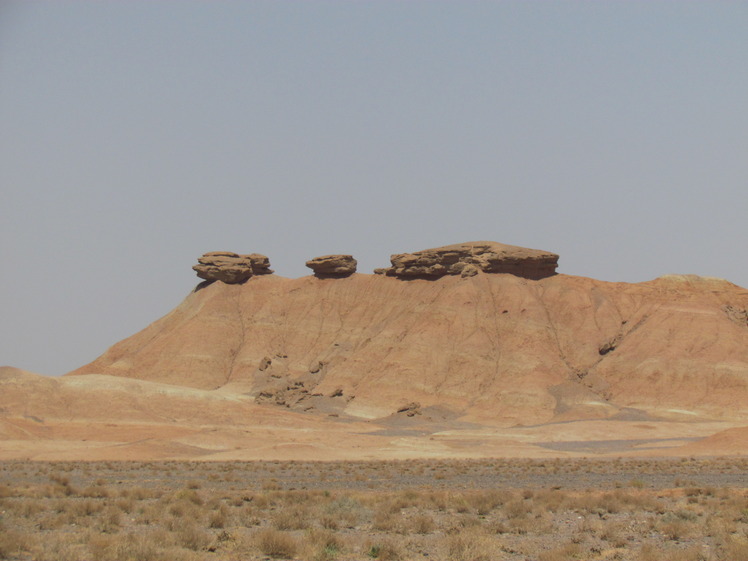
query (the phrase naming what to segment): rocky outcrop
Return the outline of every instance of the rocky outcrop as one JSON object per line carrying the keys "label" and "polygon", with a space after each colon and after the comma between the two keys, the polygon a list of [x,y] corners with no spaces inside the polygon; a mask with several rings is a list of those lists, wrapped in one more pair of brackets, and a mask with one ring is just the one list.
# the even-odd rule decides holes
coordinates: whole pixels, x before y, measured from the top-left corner
{"label": "rocky outcrop", "polygon": [[325,255],[310,260],[306,262],[306,266],[312,269],[315,275],[319,277],[341,277],[348,276],[356,272],[357,262],[351,255]]}
{"label": "rocky outcrop", "polygon": [[229,284],[240,284],[245,282],[254,275],[272,274],[268,257],[260,254],[238,254],[231,252],[217,251],[205,253],[198,260],[198,264],[193,267],[198,277],[208,281],[219,281]]}
{"label": "rocky outcrop", "polygon": [[447,275],[475,276],[478,272],[491,273],[506,273],[529,279],[536,280],[555,275],[559,256],[549,252],[486,241],[480,241],[452,245],[409,253],[391,255],[391,268],[375,269],[374,273],[401,278],[425,278],[434,279]]}

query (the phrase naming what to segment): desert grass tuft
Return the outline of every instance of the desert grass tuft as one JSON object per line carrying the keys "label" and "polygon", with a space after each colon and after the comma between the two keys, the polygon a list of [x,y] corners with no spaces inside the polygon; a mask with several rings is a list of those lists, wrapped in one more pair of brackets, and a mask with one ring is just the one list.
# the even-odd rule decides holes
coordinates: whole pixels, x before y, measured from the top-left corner
{"label": "desert grass tuft", "polygon": [[294,537],[289,533],[268,528],[259,531],[254,537],[254,542],[256,546],[263,554],[275,559],[290,559],[294,557],[298,549],[298,543]]}

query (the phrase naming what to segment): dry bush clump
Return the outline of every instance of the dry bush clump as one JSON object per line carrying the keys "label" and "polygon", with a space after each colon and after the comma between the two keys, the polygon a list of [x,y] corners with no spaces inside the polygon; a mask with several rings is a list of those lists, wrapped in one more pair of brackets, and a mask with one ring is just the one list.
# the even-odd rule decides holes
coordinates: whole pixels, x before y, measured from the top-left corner
{"label": "dry bush clump", "polygon": [[479,528],[473,528],[469,530],[450,534],[445,537],[444,548],[449,559],[456,561],[491,561],[496,558],[496,551],[500,549],[498,538],[488,534]]}
{"label": "dry bush clump", "polygon": [[9,530],[0,526],[0,559],[10,559],[17,556],[22,552],[28,550],[29,536],[21,532],[13,530]]}
{"label": "dry bush clump", "polygon": [[289,533],[268,528],[258,531],[255,536],[254,541],[256,546],[263,554],[277,559],[282,558],[290,559],[294,557],[298,549],[298,541]]}
{"label": "dry bush clump", "polygon": [[302,540],[305,547],[305,556],[315,561],[332,561],[342,554],[345,549],[345,545],[342,539],[335,533],[328,530],[312,528],[306,532]]}
{"label": "dry bush clump", "polygon": [[580,559],[584,551],[580,544],[571,541],[562,545],[554,547],[546,551],[541,552],[538,556],[538,561],[567,561],[575,559]]}
{"label": "dry bush clump", "polygon": [[432,515],[428,514],[419,514],[410,519],[410,531],[416,534],[429,534],[435,531],[436,527],[436,523]]}
{"label": "dry bush clump", "polygon": [[308,509],[300,507],[296,505],[278,510],[272,517],[272,525],[279,530],[302,530],[308,528],[310,524],[310,517]]}
{"label": "dry bush clump", "polygon": [[368,545],[365,549],[366,556],[372,559],[376,559],[380,561],[401,561],[404,557],[404,553],[403,548],[399,542],[391,538],[385,538]]}

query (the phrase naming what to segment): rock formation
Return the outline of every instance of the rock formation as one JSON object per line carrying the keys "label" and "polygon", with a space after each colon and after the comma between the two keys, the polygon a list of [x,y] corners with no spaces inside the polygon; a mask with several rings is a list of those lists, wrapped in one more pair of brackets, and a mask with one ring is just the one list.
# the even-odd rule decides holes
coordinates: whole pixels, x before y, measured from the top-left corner
{"label": "rock formation", "polygon": [[351,255],[327,255],[314,258],[306,262],[306,266],[312,269],[315,275],[319,277],[341,277],[348,276],[356,272],[357,262]]}
{"label": "rock formation", "polygon": [[[607,282],[559,274],[532,283],[514,274],[484,274],[502,270],[496,244],[478,243],[432,250],[431,265],[449,270],[438,282],[407,282],[385,275],[355,274],[343,281],[321,282],[307,276],[291,279],[269,274],[266,257],[218,253],[203,255],[200,270],[240,270],[189,294],[171,313],[115,345],[94,361],[61,378],[49,378],[0,367],[0,459],[208,459],[212,460],[430,458],[578,455],[681,455],[745,452],[748,428],[728,429],[748,426],[748,291],[726,281],[693,276],[669,276],[638,284]],[[722,431],[702,444],[693,440]],[[526,264],[523,275],[540,274]]]}
{"label": "rock formation", "polygon": [[198,277],[208,281],[220,281],[227,284],[240,284],[245,282],[253,276],[273,273],[267,256],[255,253],[242,255],[231,252],[217,251],[205,253],[198,260],[198,264],[193,267]]}
{"label": "rock formation", "polygon": [[[191,294],[172,313],[108,350],[102,357],[74,372],[138,378],[143,380],[207,390],[228,386],[240,388],[242,395],[284,394],[283,403],[302,410],[311,403],[320,411],[327,399],[340,401],[341,414],[357,418],[381,418],[395,413],[400,406],[416,401],[424,409],[437,406],[460,414],[466,422],[534,425],[550,421],[613,417],[635,407],[658,419],[683,411],[706,416],[739,414],[748,402],[748,327],[740,311],[748,309],[748,292],[725,281],[689,278],[689,283],[672,277],[637,284],[611,283],[559,274],[533,283],[512,274],[480,274],[470,278],[448,275],[435,282],[406,282],[389,276],[356,274],[341,282],[312,282],[309,277],[290,279],[265,274],[237,287],[218,282]],[[290,389],[309,398],[290,399]]]}
{"label": "rock formation", "polygon": [[506,273],[533,280],[537,280],[555,275],[559,256],[549,252],[508,245],[487,241],[480,241],[452,245],[409,253],[391,255],[391,268],[375,269],[374,273],[400,278],[425,278],[434,279],[449,275],[473,276],[480,271],[487,273]]}

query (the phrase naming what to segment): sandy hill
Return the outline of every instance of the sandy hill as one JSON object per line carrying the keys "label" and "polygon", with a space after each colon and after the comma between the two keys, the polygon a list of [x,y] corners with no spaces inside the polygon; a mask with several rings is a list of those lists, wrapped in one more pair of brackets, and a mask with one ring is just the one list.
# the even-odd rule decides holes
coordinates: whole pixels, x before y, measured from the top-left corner
{"label": "sandy hill", "polygon": [[[207,279],[172,312],[62,379],[47,379],[9,369],[0,370],[1,449],[6,457],[61,457],[55,430],[80,443],[89,427],[112,436],[72,447],[78,457],[357,457],[564,455],[584,453],[708,453],[711,449],[743,451],[742,430],[696,444],[699,439],[748,424],[748,291],[721,279],[671,275],[640,284],[612,283],[554,273],[556,255],[484,242],[392,256],[393,267],[375,275],[357,274],[351,256],[326,256],[315,262],[315,275],[291,280],[273,275],[265,256],[216,252],[202,257],[198,274]],[[331,263],[328,275],[318,264]],[[513,274],[497,272],[511,266]]]}

